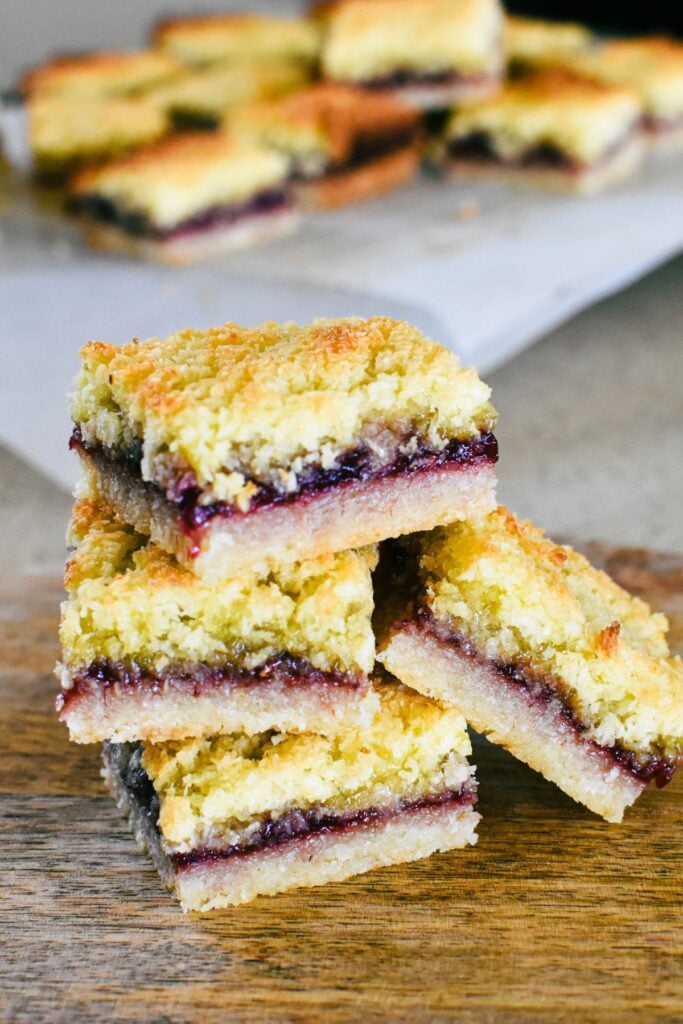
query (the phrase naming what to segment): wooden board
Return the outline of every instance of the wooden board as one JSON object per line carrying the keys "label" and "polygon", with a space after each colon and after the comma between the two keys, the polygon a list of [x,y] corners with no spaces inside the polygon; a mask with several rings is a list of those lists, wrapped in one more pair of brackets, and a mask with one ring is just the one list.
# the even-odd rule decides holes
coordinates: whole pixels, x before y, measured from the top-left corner
{"label": "wooden board", "polygon": [[[683,772],[665,792],[648,791],[620,826],[604,824],[501,750],[476,742],[482,821],[477,848],[373,873],[340,885],[302,891],[202,917],[183,915],[137,848],[100,782],[98,750],[69,744],[53,713],[58,582],[26,577],[2,584],[0,628],[0,750],[0,855],[3,885],[0,913],[0,1019],[8,1024],[48,1022],[249,1022],[454,1021],[479,1024],[683,1020],[683,916],[681,912]],[[591,551],[619,580],[671,614],[678,644],[683,640],[683,558],[592,547]]]}

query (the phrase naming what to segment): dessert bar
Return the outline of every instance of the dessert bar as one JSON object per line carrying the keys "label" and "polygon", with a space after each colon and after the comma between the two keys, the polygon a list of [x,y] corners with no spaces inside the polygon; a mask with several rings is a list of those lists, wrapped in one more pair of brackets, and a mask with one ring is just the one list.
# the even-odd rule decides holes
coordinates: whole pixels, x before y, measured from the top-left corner
{"label": "dessert bar", "polygon": [[122,98],[104,99],[81,96],[41,95],[28,97],[24,107],[28,123],[28,148],[30,169],[34,179],[40,184],[63,185],[72,173],[85,166],[113,159],[155,142],[164,136],[168,130],[168,119],[157,104],[147,98]]}
{"label": "dessert bar", "polygon": [[63,605],[60,633],[63,663],[57,667],[62,686],[57,706],[73,740],[80,742],[176,739],[219,732],[310,731],[325,733],[367,726],[378,704],[367,677],[374,664],[374,639],[371,626],[373,603],[371,572],[376,560],[375,549],[351,550],[307,560],[261,577],[248,571],[211,588],[151,542],[117,520],[107,503],[87,484],[75,503],[69,536],[75,550],[67,566],[65,580],[68,596]]}
{"label": "dessert bar", "polygon": [[415,540],[413,548],[386,553],[410,594],[404,609],[381,614],[395,621],[378,637],[381,662],[407,685],[459,708],[470,725],[557,784],[563,791],[609,821],[616,822],[653,779],[661,786],[671,779],[683,752],[683,665],[670,656],[666,640],[666,619],[626,592],[569,547],[554,545],[537,529],[500,508],[488,516],[438,529]]}
{"label": "dessert bar", "polygon": [[227,120],[231,131],[256,143],[274,148],[287,157],[298,201],[302,206],[329,208],[340,206],[369,197],[404,183],[413,177],[418,166],[419,115],[415,110],[384,94],[374,95],[352,87],[328,83],[313,85],[281,100],[237,109]]}
{"label": "dessert bar", "polygon": [[572,59],[572,66],[601,82],[630,87],[638,93],[643,107],[643,123],[646,139],[658,148],[677,148],[683,144],[683,42],[663,37],[647,37],[643,38],[609,40],[590,52]]}
{"label": "dessert bar", "polygon": [[310,79],[307,70],[300,64],[275,62],[270,64],[221,64],[199,69],[189,69],[181,76],[165,87],[155,90],[153,99],[164,110],[168,112],[175,128],[180,130],[197,129],[217,129],[220,125],[225,111],[241,105],[278,97],[305,86]]}
{"label": "dessert bar", "polygon": [[514,73],[551,68],[562,64],[569,58],[586,51],[594,43],[594,36],[588,28],[578,23],[550,21],[516,15],[507,15],[505,22],[505,50],[509,68]]}
{"label": "dessert bar", "polygon": [[77,97],[84,99],[101,99],[136,95],[165,84],[183,71],[183,65],[171,56],[156,50],[132,52],[100,52],[62,56],[46,62],[28,72],[17,84],[17,93],[24,97],[53,95]]}
{"label": "dessert bar", "polygon": [[507,82],[497,96],[457,109],[449,120],[445,132],[446,162],[461,177],[509,180],[557,190],[590,193],[620,182],[634,174],[641,162],[640,104],[636,93],[626,87],[602,85],[564,71],[547,71]]}
{"label": "dessert bar", "polygon": [[319,47],[319,31],[314,23],[306,19],[291,19],[244,13],[223,13],[167,19],[157,26],[153,34],[153,43],[163,51],[191,65],[200,66],[222,61],[236,64],[285,62],[298,63],[311,68],[317,62]]}
{"label": "dessert bar", "polygon": [[371,726],[328,738],[309,733],[294,735],[269,732],[249,737],[235,734],[159,745],[105,744],[103,773],[120,807],[128,814],[137,839],[152,855],[166,885],[174,890],[184,910],[208,911],[296,888],[340,881],[375,868],[420,859],[438,851],[458,849],[476,843],[476,784],[467,758],[471,748],[462,715],[388,682],[378,683],[380,709]]}
{"label": "dessert bar", "polygon": [[77,175],[69,191],[69,209],[79,217],[86,239],[93,246],[169,263],[185,263],[229,252],[292,231],[297,219],[286,191],[287,162],[280,154],[221,135],[198,132],[167,139],[119,161]]}
{"label": "dessert bar", "polygon": [[249,330],[229,323],[209,331],[186,330],[164,339],[136,340],[120,348],[98,341],[85,346],[72,409],[75,426],[71,444],[97,473],[98,487],[120,516],[204,578],[218,579],[257,564],[276,564],[353,548],[494,508],[495,413],[489,402],[490,389],[451,353],[402,321],[379,317],[318,320],[306,326],[270,323]]}
{"label": "dessert bar", "polygon": [[503,60],[502,42],[503,26],[502,12],[497,0],[343,0],[327,10],[321,62],[323,73],[331,80],[353,84],[375,91],[388,92],[402,100],[421,109],[437,108],[490,94],[499,86]]}

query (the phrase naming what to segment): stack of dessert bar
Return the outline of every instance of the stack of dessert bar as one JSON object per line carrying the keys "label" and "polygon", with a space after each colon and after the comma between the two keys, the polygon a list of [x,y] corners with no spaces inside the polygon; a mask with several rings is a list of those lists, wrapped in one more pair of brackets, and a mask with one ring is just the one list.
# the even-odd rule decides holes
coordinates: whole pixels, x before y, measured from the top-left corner
{"label": "stack of dessert bar", "polygon": [[185,909],[210,910],[299,886],[310,886],[476,843],[476,792],[466,722],[501,745],[607,821],[617,822],[652,780],[664,786],[683,757],[683,667],[668,651],[665,621],[570,549],[556,544],[494,503],[495,417],[486,385],[446,350],[401,321],[352,318],[246,329],[233,324],[115,347],[98,341],[85,346],[73,404],[73,445],[84,465],[72,518],[62,620],[59,713],[75,742],[104,742],[104,774],[111,791]]}
{"label": "stack of dessert bar", "polygon": [[231,324],[206,332],[187,331],[118,348],[97,341],[85,347],[73,405],[73,439],[85,469],[73,512],[63,614],[60,714],[75,742],[103,742],[108,784],[185,908],[206,910],[301,885],[313,885],[476,842],[476,788],[468,758],[470,744],[461,712],[401,685],[375,666],[373,572],[380,540],[487,513],[494,508],[495,418],[487,386],[444,349],[404,323],[378,318],[318,321],[306,327],[268,323],[251,331]]}

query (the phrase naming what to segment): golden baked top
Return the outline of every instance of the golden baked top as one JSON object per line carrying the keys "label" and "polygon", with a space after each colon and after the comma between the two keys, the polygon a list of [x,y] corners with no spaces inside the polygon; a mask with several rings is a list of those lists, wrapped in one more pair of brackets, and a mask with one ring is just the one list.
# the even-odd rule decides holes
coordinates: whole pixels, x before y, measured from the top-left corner
{"label": "golden baked top", "polygon": [[142,92],[170,80],[182,72],[182,64],[167,54],[154,50],[132,52],[99,52],[60,57],[50,60],[30,71],[20,80],[19,89],[28,96],[39,94],[80,96],[86,98],[123,96]]}
{"label": "golden baked top", "polygon": [[125,151],[153,142],[162,137],[168,129],[167,120],[162,110],[146,97],[105,99],[80,96],[45,95],[40,94],[30,98],[28,102],[30,146],[37,162],[58,162],[80,158],[89,159],[118,156]]}
{"label": "golden baked top", "polygon": [[153,43],[166,52],[190,64],[200,65],[222,60],[241,63],[280,60],[300,62],[310,65],[316,61],[319,48],[319,31],[314,22],[304,19],[290,19],[243,13],[226,13],[166,19],[156,27],[153,34]]}
{"label": "golden baked top", "polygon": [[272,63],[218,64],[199,69],[190,69],[169,84],[154,91],[153,98],[163,109],[174,111],[205,112],[218,115],[225,109],[252,102],[277,97],[305,85],[309,79],[308,71],[301,64],[278,62]]}
{"label": "golden baked top", "polygon": [[220,133],[197,132],[168,138],[133,155],[95,169],[86,170],[75,178],[71,191],[74,196],[93,194],[102,195],[124,209],[143,213],[159,228],[170,228],[197,213],[216,205],[242,203],[259,192],[282,186],[287,174],[287,162],[279,154]]}
{"label": "golden baked top", "polygon": [[627,135],[639,119],[640,107],[637,94],[627,87],[602,85],[565,71],[556,70],[539,73],[505,83],[500,92],[493,96],[464,106],[454,112],[446,129],[446,138],[451,141],[477,133],[486,133],[495,152],[503,160],[513,160],[529,149],[544,144],[553,145],[580,162],[591,163]]}
{"label": "golden baked top", "polygon": [[160,799],[160,828],[168,846],[179,852],[220,842],[240,841],[247,827],[298,809],[319,808],[342,814],[359,809],[390,807],[400,802],[449,790],[458,792],[471,774],[464,759],[471,751],[464,718],[457,712],[392,682],[377,683],[381,707],[370,728],[327,737],[311,734],[267,733],[253,736],[231,735],[146,746],[141,761]]}
{"label": "golden baked top", "polygon": [[674,119],[683,116],[683,43],[664,37],[646,37],[629,39],[610,40],[584,54],[572,58],[571,66],[599,81],[632,87],[638,92],[646,112],[657,117]]}
{"label": "golden baked top", "polygon": [[255,489],[249,477],[294,492],[298,475],[311,465],[333,470],[339,456],[364,443],[378,459],[396,454],[397,445],[410,452],[418,436],[434,448],[442,449],[451,438],[465,439],[492,428],[496,414],[489,402],[490,390],[471,368],[463,368],[456,356],[403,321],[378,317],[318,320],[304,326],[267,322],[256,328],[243,328],[231,323],[206,331],[187,329],[164,339],[136,340],[120,348],[101,342],[91,342],[81,352],[82,365],[71,410],[86,442],[124,449],[136,438],[143,440],[142,478],[162,482],[179,462],[193,471],[202,490],[217,500],[233,501],[246,508]]}
{"label": "golden baked top", "polygon": [[266,574],[243,573],[216,586],[207,585],[155,545],[116,518],[105,501],[87,484],[75,502],[70,529],[70,543],[77,545],[66,567],[65,584],[69,598],[63,603],[60,633],[65,663],[71,667],[86,666],[99,658],[134,662],[144,668],[160,671],[169,665],[202,662],[219,667],[231,662],[249,670],[285,652],[306,659],[318,669],[368,673],[374,663],[374,639],[371,627],[373,600],[371,571],[376,561],[375,549],[350,550],[288,566]]}
{"label": "golden baked top", "polygon": [[245,106],[228,113],[227,125],[232,132],[255,142],[273,147],[287,154],[299,168],[315,173],[322,171],[326,165],[343,163],[349,159],[359,138],[369,140],[379,135],[419,129],[419,113],[387,94],[375,94],[342,84],[321,83],[312,85],[280,100]]}
{"label": "golden baked top", "polygon": [[422,73],[457,71],[462,73],[497,72],[502,60],[502,10],[497,0],[346,0],[335,5],[326,14],[326,30],[323,43],[322,66],[326,76],[342,81],[361,81],[389,76],[398,71],[411,71]]}
{"label": "golden baked top", "polygon": [[512,15],[508,15],[505,20],[505,28],[504,39],[507,58],[514,65],[535,68],[547,67],[562,62],[564,58],[585,51],[591,44],[594,37],[588,28],[578,23],[549,21],[541,19]]}
{"label": "golden baked top", "polygon": [[671,658],[666,640],[667,620],[663,615],[653,613],[645,602],[632,596],[571,548],[554,544],[537,528],[501,508],[478,521],[452,524],[422,536],[420,574],[428,605],[436,617],[471,639],[479,653],[489,659],[527,664],[538,674],[557,680],[599,743],[609,745],[619,742],[636,749],[660,744],[668,750],[683,744],[683,669],[680,659]]}

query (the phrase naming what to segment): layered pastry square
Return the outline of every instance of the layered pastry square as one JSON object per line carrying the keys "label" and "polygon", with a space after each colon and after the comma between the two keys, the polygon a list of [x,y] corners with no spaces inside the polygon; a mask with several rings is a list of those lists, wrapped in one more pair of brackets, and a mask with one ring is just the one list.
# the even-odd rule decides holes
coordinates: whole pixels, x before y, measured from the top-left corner
{"label": "layered pastry square", "polygon": [[199,575],[212,580],[261,564],[279,564],[353,548],[494,508],[495,412],[489,402],[490,389],[451,353],[405,322],[380,317],[318,320],[304,326],[268,322],[254,329],[229,323],[207,331],[187,329],[164,339],[136,340],[120,348],[98,341],[85,346],[72,406],[75,427],[71,443],[97,475],[98,487],[120,516]]}
{"label": "layered pastry square", "polygon": [[129,815],[137,840],[151,852],[165,885],[174,890],[184,910],[208,911],[296,888],[341,881],[374,868],[416,860],[437,852],[462,848],[477,841],[476,784],[467,760],[471,747],[462,715],[390,682],[377,683],[380,708],[370,727],[327,737],[271,731],[251,736],[233,734],[156,745],[106,744],[104,751],[104,775],[120,807]]}
{"label": "layered pastry square", "polygon": [[564,64],[567,59],[587,51],[594,41],[594,36],[586,26],[571,22],[560,22],[514,15],[507,15],[505,21],[505,49],[508,65],[513,72],[525,72],[545,69]]}
{"label": "layered pastry square", "polygon": [[221,61],[239,64],[250,62],[270,64],[274,62],[289,62],[312,68],[317,62],[320,42],[318,28],[313,21],[243,13],[221,13],[167,19],[160,23],[153,32],[152,41],[162,51],[191,65],[202,66]]}
{"label": "layered pastry square", "polygon": [[382,613],[394,624],[381,626],[379,660],[406,684],[438,700],[450,701],[461,710],[470,725],[557,784],[563,791],[609,821],[616,822],[653,779],[661,786],[671,779],[683,753],[683,664],[668,653],[666,619],[626,592],[569,547],[555,545],[537,529],[501,508],[488,516],[444,527],[418,538],[413,548],[397,554],[398,560],[383,569],[405,580],[410,597],[404,608]]}
{"label": "layered pastry square", "polygon": [[171,55],[155,50],[126,52],[99,52],[62,56],[46,62],[26,73],[17,84],[17,92],[24,97],[54,95],[86,99],[110,98],[137,95],[166,83],[181,73],[183,65]]}
{"label": "layered pastry square", "polygon": [[229,252],[291,231],[297,221],[286,190],[287,162],[279,153],[217,133],[196,132],[169,138],[125,158],[78,174],[70,186],[68,209],[78,215],[86,238],[92,246],[169,263],[186,263]]}
{"label": "layered pastry square", "polygon": [[388,95],[368,93],[350,86],[323,83],[316,84],[278,101],[244,107],[229,115],[227,125],[238,135],[272,148],[286,156],[299,202],[304,206],[328,208],[340,206],[372,196],[404,183],[413,177],[418,167],[419,115],[415,110]]}
{"label": "layered pastry square", "polygon": [[637,94],[627,87],[602,85],[565,71],[541,72],[507,82],[496,96],[462,107],[452,114],[445,131],[446,161],[461,176],[515,181],[565,191],[594,192],[627,179],[637,170],[641,162],[640,104]]}
{"label": "layered pastry square", "polygon": [[71,174],[85,166],[111,160],[157,141],[167,133],[169,127],[167,117],[157,104],[146,97],[105,99],[76,95],[40,95],[29,98],[26,102],[28,161],[22,155],[17,162],[27,163],[34,178],[40,183],[57,185],[66,182]]}
{"label": "layered pastry square", "polygon": [[219,127],[226,110],[263,100],[274,99],[301,88],[309,82],[309,74],[305,66],[295,63],[276,62],[270,63],[219,64],[204,68],[192,68],[166,86],[154,91],[154,101],[166,111],[177,129],[214,129]]}
{"label": "layered pastry square", "polygon": [[586,54],[580,55],[572,60],[571,66],[601,82],[630,87],[638,93],[643,107],[643,125],[647,140],[658,147],[677,147],[683,144],[683,43],[666,37],[644,37],[628,39],[610,40]]}
{"label": "layered pastry square", "polygon": [[331,80],[357,85],[367,89],[389,92],[404,101],[421,109],[436,108],[490,94],[499,84],[503,59],[502,47],[503,19],[498,0],[342,0],[325,11],[325,27],[321,63],[324,75]]}
{"label": "layered pastry square", "polygon": [[352,550],[308,560],[262,575],[247,571],[213,586],[206,584],[154,544],[117,519],[106,502],[89,486],[75,502],[69,540],[76,547],[67,565],[65,583],[68,596],[63,605],[60,631],[63,653],[57,672],[62,684],[57,707],[75,742],[178,739],[221,732],[312,731],[323,733],[367,727],[378,704],[367,679],[374,662],[372,569],[376,560],[375,549]]}

